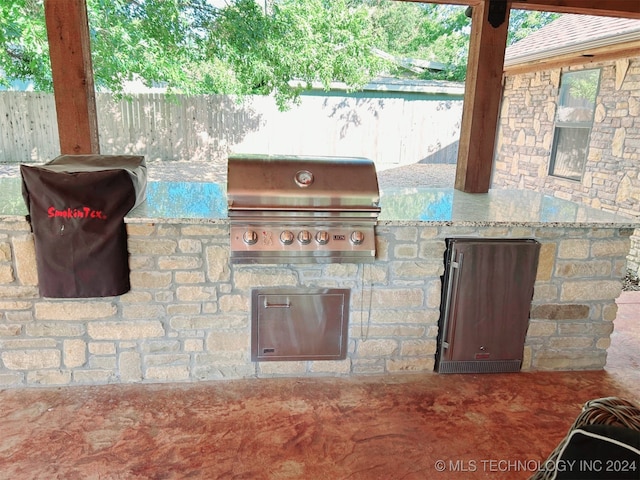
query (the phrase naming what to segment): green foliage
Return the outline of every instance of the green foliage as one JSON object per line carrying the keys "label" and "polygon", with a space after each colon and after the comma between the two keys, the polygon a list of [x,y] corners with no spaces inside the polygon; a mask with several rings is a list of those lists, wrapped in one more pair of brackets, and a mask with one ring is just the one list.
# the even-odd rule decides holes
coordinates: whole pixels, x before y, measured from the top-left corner
{"label": "green foliage", "polygon": [[560,15],[556,13],[520,10],[512,10],[510,14],[510,20],[507,44],[510,45],[522,39],[559,17]]}
{"label": "green foliage", "polygon": [[[465,7],[385,0],[229,0],[221,7],[210,0],[87,0],[95,85],[100,90],[121,93],[126,80],[140,79],[148,85],[165,86],[169,92],[196,94],[274,95],[281,110],[296,101],[301,91],[317,82],[327,89],[332,81],[344,82],[351,90],[357,90],[374,77],[381,74],[404,77],[411,75],[401,62],[389,63],[376,52],[400,59],[410,58],[438,62],[447,65],[444,71],[426,71],[420,78],[464,81],[471,20],[464,15]],[[10,79],[33,81],[36,90],[52,91],[43,0],[0,0],[0,68],[6,75],[0,78],[0,85],[8,86]],[[547,23],[556,16],[535,12],[513,11],[511,42]]]}
{"label": "green foliage", "polygon": [[[386,42],[380,48],[394,55],[417,58],[444,63],[446,67],[445,71],[428,71],[420,76],[424,79],[435,79],[461,81],[465,80],[471,21],[465,14],[466,7],[435,4],[407,3],[379,0],[370,3],[376,6],[374,15],[380,28],[385,34],[382,38]],[[512,10],[510,14],[508,46],[558,18],[558,14],[534,11]]]}
{"label": "green foliage", "polygon": [[42,0],[0,0],[0,74],[3,70],[5,75],[0,76],[0,86],[9,86],[9,78],[33,81],[36,89],[41,90],[51,90],[51,71],[48,56],[48,47]]}
{"label": "green foliage", "polygon": [[[470,21],[464,14],[465,7],[382,0],[367,2],[372,7],[371,14],[376,28],[380,31],[378,48],[397,57],[432,61],[445,64],[447,68],[443,71],[427,71],[419,77],[426,79],[463,80],[465,75]],[[397,66],[391,73],[398,75],[407,75],[407,71]]]}
{"label": "green foliage", "polygon": [[375,45],[376,33],[363,6],[351,7],[343,0],[328,1],[324,0],[282,0],[273,4],[267,15],[253,0],[239,0],[234,4],[224,9],[216,25],[217,40],[211,53],[229,66],[234,75],[239,94],[267,94],[274,92],[278,104],[282,109],[290,102],[296,100],[301,90],[318,81],[328,90],[331,81],[342,81],[354,89],[360,88],[383,68],[384,63],[372,53],[371,46]]}
{"label": "green foliage", "polygon": [[471,20],[465,16],[465,8],[456,6],[430,5],[425,8],[425,21],[423,22],[421,34],[413,43],[418,46],[426,45],[426,58],[443,63],[448,67],[442,72],[428,72],[422,77],[428,79],[437,79],[463,81],[465,77],[467,61]]}
{"label": "green foliage", "polygon": [[184,93],[205,93],[204,87],[215,82],[205,77],[210,69],[202,55],[209,39],[208,31],[219,12],[206,0],[146,0],[142,1],[122,0],[87,0],[94,74],[97,88],[117,92],[121,91],[124,80],[141,79],[149,86],[155,84],[166,85],[170,91],[175,90]]}

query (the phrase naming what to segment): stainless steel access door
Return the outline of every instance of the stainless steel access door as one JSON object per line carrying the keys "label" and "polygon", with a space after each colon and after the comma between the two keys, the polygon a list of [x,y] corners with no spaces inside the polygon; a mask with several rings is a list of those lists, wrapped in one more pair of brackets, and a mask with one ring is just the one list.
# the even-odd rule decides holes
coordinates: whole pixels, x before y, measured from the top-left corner
{"label": "stainless steel access door", "polygon": [[315,360],[336,360],[346,358],[350,291],[346,289],[294,289],[277,288],[273,289],[255,289],[252,293],[252,361]]}

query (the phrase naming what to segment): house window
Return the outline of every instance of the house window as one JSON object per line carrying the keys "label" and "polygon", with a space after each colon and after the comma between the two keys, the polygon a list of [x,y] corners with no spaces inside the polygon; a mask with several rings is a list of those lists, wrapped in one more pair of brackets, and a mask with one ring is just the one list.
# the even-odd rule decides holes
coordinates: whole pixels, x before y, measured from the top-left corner
{"label": "house window", "polygon": [[599,87],[600,69],[591,69],[579,71],[562,73],[558,104],[556,113],[554,138],[550,162],[549,174],[577,181],[581,180],[588,153],[589,140],[594,116],[596,99]]}

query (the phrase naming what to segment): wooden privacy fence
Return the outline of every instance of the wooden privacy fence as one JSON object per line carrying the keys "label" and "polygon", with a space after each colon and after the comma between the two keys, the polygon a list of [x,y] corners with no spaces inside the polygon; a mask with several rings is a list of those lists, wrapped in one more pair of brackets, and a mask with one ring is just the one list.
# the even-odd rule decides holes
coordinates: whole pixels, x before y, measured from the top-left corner
{"label": "wooden privacy fence", "polygon": [[[241,102],[230,96],[217,95],[197,96],[169,96],[162,94],[135,94],[130,99],[115,100],[111,94],[97,94],[98,118],[101,154],[143,154],[147,160],[165,160],[220,161],[231,152],[312,155],[364,156],[373,159],[379,170],[418,162],[455,163],[462,111],[462,95],[433,95],[427,93],[419,96],[384,98],[357,96],[303,96],[300,104],[285,112],[280,112],[271,97],[250,97]],[[58,133],[53,95],[33,92],[0,92],[0,163],[42,163],[59,155]]]}

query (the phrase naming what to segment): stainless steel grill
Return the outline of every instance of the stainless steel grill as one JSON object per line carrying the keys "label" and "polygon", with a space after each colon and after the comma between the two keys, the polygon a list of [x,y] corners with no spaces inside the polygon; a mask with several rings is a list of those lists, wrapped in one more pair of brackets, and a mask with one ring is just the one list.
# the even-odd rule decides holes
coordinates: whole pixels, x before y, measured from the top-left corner
{"label": "stainless steel grill", "polygon": [[374,162],[364,158],[251,155],[233,155],[229,157],[227,191],[232,263],[359,263],[372,262],[375,258],[375,225],[380,211],[378,182]]}

